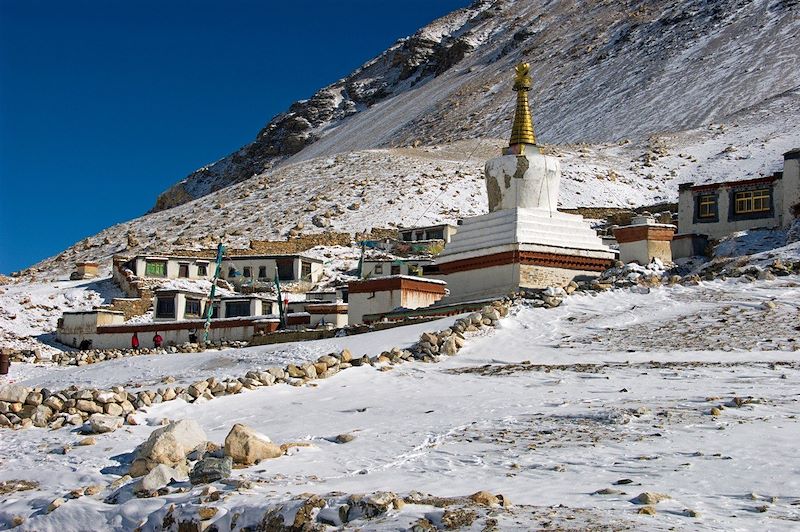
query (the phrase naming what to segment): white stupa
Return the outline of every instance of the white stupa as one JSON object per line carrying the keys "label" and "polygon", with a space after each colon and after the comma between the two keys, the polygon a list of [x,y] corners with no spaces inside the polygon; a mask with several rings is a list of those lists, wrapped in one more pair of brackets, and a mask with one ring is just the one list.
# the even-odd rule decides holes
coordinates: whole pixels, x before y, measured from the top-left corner
{"label": "white stupa", "polygon": [[457,302],[503,295],[526,288],[541,288],[564,285],[575,279],[594,277],[611,266],[615,255],[581,216],[558,212],[557,205],[560,181],[560,165],[557,158],[543,154],[536,143],[527,95],[531,85],[528,63],[516,66],[514,89],[517,93],[517,103],[510,144],[502,155],[486,162],[485,175],[489,206],[488,214],[465,219],[442,254],[435,261],[438,271],[435,277],[447,281],[450,292],[447,302]]}

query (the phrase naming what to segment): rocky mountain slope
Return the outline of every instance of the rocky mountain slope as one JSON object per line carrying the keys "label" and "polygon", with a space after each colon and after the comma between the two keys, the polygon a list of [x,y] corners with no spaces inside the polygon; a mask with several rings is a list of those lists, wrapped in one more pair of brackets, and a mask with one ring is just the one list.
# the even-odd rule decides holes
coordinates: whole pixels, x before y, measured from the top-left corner
{"label": "rocky mountain slope", "polygon": [[[498,155],[505,139],[472,139],[427,147],[362,150],[291,163],[168,210],[154,213],[109,228],[36,265],[30,272],[51,276],[63,276],[80,260],[97,260],[109,265],[113,253],[163,253],[172,249],[213,248],[221,239],[230,247],[247,247],[251,239],[283,239],[292,234],[313,234],[328,231],[360,232],[376,227],[391,227],[446,222],[455,223],[459,218],[484,213],[488,209],[482,172],[485,159]],[[694,129],[653,136],[641,142],[629,141],[595,144],[548,145],[544,148],[560,158],[562,169],[559,207],[633,207],[677,200],[677,183],[741,179],[769,174],[782,168],[782,154],[797,145],[800,138],[800,91],[791,91],[733,115],[729,120]]]}
{"label": "rocky mountain slope", "polygon": [[576,2],[569,0],[534,1],[484,0],[447,15],[399,42],[343,79],[328,86],[273,118],[248,146],[197,171],[161,194],[153,210],[165,210],[288,163],[357,150],[439,144],[480,137],[505,137],[509,127],[511,100],[506,89],[513,64],[523,59],[533,64],[535,118],[539,138],[550,143],[641,141],[651,134],[697,127],[728,116],[800,86],[797,51],[800,47],[800,7],[797,0],[690,0],[678,3],[661,0],[645,0]]}

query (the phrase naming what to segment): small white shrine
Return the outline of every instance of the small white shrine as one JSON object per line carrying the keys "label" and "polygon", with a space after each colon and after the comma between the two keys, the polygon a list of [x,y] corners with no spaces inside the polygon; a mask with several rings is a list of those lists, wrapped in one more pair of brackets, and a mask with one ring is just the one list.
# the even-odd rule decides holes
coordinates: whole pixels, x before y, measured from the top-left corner
{"label": "small white shrine", "polygon": [[489,160],[484,167],[489,207],[488,214],[465,219],[442,254],[435,261],[438,272],[429,276],[447,281],[450,294],[445,300],[449,303],[503,295],[523,289],[565,285],[574,279],[590,278],[611,267],[615,255],[581,216],[559,212],[557,208],[560,180],[560,165],[557,158],[542,154],[535,138],[527,94],[531,87],[528,63],[517,67],[513,90],[517,93],[517,103],[510,143],[501,156]]}

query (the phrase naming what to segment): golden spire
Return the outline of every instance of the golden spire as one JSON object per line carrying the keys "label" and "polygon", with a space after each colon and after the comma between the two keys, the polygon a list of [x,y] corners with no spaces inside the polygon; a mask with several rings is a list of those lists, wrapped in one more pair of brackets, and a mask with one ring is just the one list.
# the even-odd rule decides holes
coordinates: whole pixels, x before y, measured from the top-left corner
{"label": "golden spire", "polygon": [[536,140],[528,100],[528,93],[531,89],[530,65],[527,63],[519,63],[515,69],[515,76],[513,89],[517,94],[517,99],[511,137],[509,147],[522,144],[527,144],[536,145]]}

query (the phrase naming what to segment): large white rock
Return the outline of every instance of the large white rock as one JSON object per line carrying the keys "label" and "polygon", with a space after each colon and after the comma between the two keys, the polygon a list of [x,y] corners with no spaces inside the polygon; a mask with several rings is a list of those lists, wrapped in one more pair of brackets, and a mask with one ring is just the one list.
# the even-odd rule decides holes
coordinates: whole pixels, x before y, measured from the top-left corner
{"label": "large white rock", "polygon": [[0,401],[4,401],[12,403],[24,403],[31,390],[30,388],[17,385],[4,385],[0,387]]}
{"label": "large white rock", "polygon": [[89,431],[96,434],[101,434],[115,431],[123,425],[123,421],[122,418],[117,416],[100,414],[96,413],[96,414],[91,415],[88,421]]}
{"label": "large white rock", "polygon": [[165,464],[171,466],[176,466],[185,462],[186,455],[198,445],[207,441],[207,437],[201,426],[194,420],[186,419],[175,422],[153,431],[147,441],[141,445],[130,471],[131,476],[142,476],[150,471],[159,464]]}
{"label": "large white rock", "polygon": [[225,440],[224,451],[225,455],[231,457],[235,463],[249,465],[256,463],[261,460],[275,458],[284,454],[279,446],[273,443],[267,436],[262,434],[243,424],[235,424],[228,435]]}

